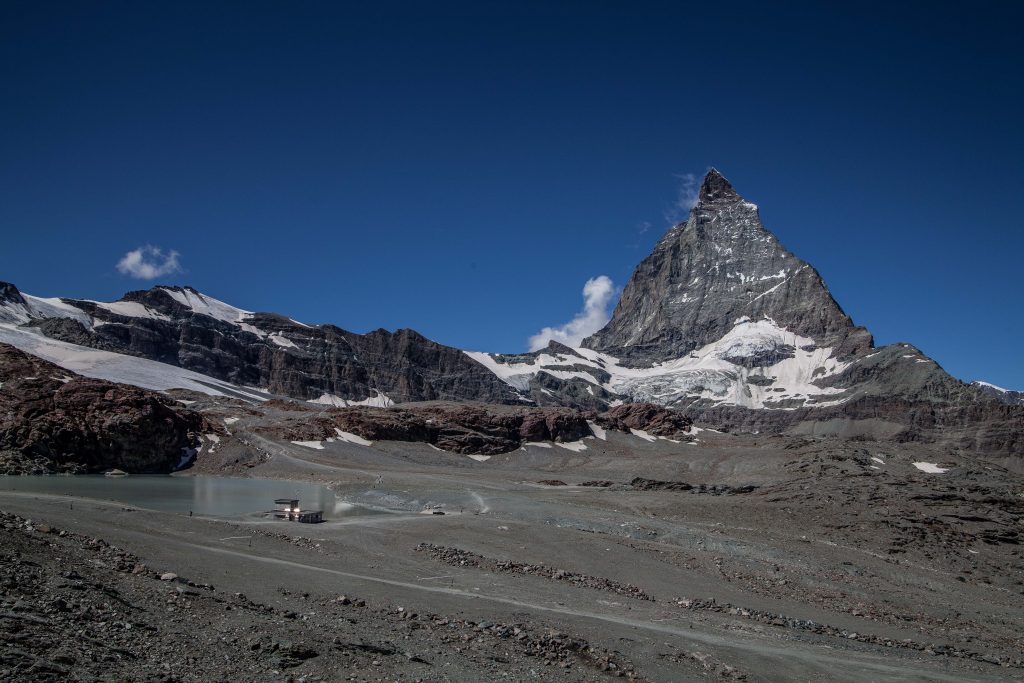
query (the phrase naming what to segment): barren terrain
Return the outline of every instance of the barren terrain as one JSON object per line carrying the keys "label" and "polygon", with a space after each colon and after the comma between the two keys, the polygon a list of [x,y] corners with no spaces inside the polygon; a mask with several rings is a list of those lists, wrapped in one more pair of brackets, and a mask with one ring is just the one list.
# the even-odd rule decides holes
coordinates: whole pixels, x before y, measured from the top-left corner
{"label": "barren terrain", "polygon": [[[1024,500],[1020,474],[1006,463],[935,452],[923,446],[695,431],[693,444],[611,431],[565,446],[549,442],[481,460],[419,443],[324,441],[317,447],[277,439],[267,427],[285,418],[272,409],[252,410],[232,401],[205,399],[204,414],[225,423],[224,433],[208,444],[191,473],[323,482],[347,502],[389,512],[305,526],[256,516],[223,519],[163,513],[113,502],[1,491],[4,641],[0,647],[0,671],[18,680],[596,680],[620,676],[646,680],[1024,680],[1021,631],[1024,583],[1019,543]],[[923,461],[946,472],[922,472]]]}

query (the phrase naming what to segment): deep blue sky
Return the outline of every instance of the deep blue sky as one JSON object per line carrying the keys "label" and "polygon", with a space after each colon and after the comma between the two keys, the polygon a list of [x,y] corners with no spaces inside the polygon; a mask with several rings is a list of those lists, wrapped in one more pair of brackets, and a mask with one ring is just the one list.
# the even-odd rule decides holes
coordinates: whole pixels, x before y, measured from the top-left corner
{"label": "deep blue sky", "polygon": [[604,273],[620,287],[666,227],[682,174],[718,167],[754,203],[784,244],[820,270],[843,308],[881,342],[912,341],[956,376],[1024,389],[1022,278],[1024,177],[1022,3],[837,3],[751,3],[565,2],[377,3],[358,11],[333,2],[65,3],[8,0],[0,5],[0,277],[33,294],[109,299],[152,284],[120,274],[114,266],[124,253],[147,243],[178,251],[183,272],[159,279],[194,287],[237,305],[353,329],[412,327],[439,341],[469,349],[517,352],[540,327],[567,322],[580,307],[583,282]]}

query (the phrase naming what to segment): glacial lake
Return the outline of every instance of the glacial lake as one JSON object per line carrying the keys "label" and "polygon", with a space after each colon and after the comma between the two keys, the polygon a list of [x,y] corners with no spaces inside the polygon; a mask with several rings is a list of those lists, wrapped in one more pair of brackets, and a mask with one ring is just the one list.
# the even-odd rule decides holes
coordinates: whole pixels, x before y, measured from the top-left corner
{"label": "glacial lake", "polygon": [[109,477],[101,475],[80,475],[74,476],[45,475],[41,476],[0,476],[0,490],[61,496],[73,496],[113,502],[166,512],[224,517],[262,517],[262,513],[274,508],[274,498],[298,499],[303,510],[323,510],[325,520],[387,513],[382,511],[353,505],[337,498],[333,492],[321,485],[306,482],[203,476],[132,475],[120,477]]}

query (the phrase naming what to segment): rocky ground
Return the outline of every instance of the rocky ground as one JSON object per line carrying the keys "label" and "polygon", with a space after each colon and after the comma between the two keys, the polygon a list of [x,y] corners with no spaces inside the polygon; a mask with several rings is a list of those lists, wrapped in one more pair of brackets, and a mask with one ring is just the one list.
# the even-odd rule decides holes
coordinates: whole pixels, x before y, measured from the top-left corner
{"label": "rocky ground", "polygon": [[532,624],[466,620],[343,595],[326,595],[319,591],[278,589],[282,599],[274,606],[146,566],[140,558],[101,539],[73,533],[4,512],[0,516],[0,584],[4,589],[0,608],[0,679],[34,681],[90,681],[331,680],[464,680],[490,678],[584,681],[611,676],[640,681],[631,663],[620,654],[596,649],[580,638]]}
{"label": "rocky ground", "polygon": [[0,482],[0,582],[3,628],[0,671],[15,680],[592,680],[621,676],[653,681],[706,680],[1024,680],[1024,559],[1021,554],[1024,485],[1019,462],[970,457],[924,445],[721,433],[699,424],[681,438],[608,428],[573,443],[525,443],[511,452],[475,457],[439,450],[435,444],[398,441],[294,443],[271,426],[311,418],[334,420],[333,413],[180,395],[212,425],[191,474],[309,480],[327,485],[346,503],[378,510],[371,516],[340,516],[316,527],[240,518],[189,517],[99,500],[11,492]]}

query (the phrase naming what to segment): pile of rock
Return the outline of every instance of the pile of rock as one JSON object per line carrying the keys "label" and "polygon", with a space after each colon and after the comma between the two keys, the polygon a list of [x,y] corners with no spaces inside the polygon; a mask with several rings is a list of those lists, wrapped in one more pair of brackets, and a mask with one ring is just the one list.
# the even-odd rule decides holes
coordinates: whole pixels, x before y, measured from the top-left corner
{"label": "pile of rock", "polygon": [[634,490],[651,491],[657,490],[664,491],[686,491],[697,494],[718,495],[733,495],[750,493],[757,490],[758,486],[752,485],[733,486],[724,484],[708,485],[704,484],[694,485],[679,481],[663,481],[637,477],[630,481],[630,485]]}
{"label": "pile of rock", "polygon": [[735,606],[729,603],[719,603],[713,598],[705,599],[676,598],[672,601],[676,606],[689,610],[715,612],[743,618],[773,626],[798,629],[823,635],[893,648],[900,648],[919,651],[936,656],[946,656],[972,660],[1017,668],[1024,668],[1024,658],[987,653],[978,653],[947,645],[922,643],[911,639],[897,639],[862,633],[812,621],[793,618],[779,613]]}
{"label": "pile of rock", "polygon": [[495,572],[526,574],[538,576],[554,580],[570,582],[578,586],[611,592],[640,600],[653,601],[655,599],[637,586],[608,579],[554,568],[541,564],[535,564],[493,559],[461,549],[448,546],[441,546],[428,543],[420,543],[415,550],[428,552],[432,557],[452,566],[467,566],[480,568]]}

